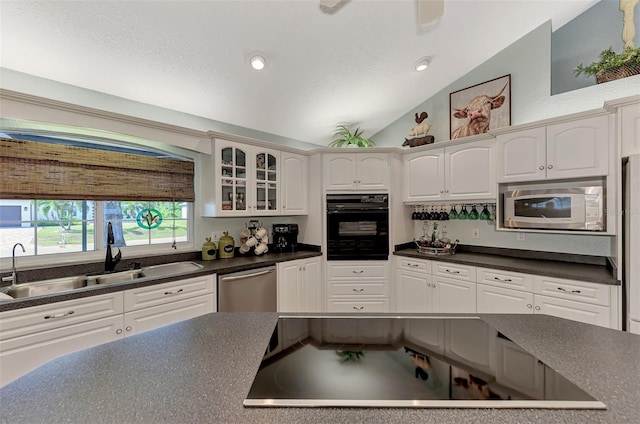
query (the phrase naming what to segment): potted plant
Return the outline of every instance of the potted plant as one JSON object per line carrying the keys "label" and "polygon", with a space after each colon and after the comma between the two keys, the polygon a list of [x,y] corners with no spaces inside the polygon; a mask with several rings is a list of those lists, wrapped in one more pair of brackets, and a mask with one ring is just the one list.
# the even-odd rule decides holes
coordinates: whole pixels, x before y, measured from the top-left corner
{"label": "potted plant", "polygon": [[374,145],[374,142],[362,136],[363,132],[358,127],[352,134],[347,126],[343,124],[339,124],[336,128],[334,135],[335,139],[329,144],[329,147],[370,147]]}
{"label": "potted plant", "polygon": [[615,53],[611,46],[600,53],[600,60],[594,62],[587,66],[580,64],[574,69],[576,77],[584,73],[586,77],[595,75],[598,84],[635,75],[640,74],[640,47],[626,47],[622,53]]}

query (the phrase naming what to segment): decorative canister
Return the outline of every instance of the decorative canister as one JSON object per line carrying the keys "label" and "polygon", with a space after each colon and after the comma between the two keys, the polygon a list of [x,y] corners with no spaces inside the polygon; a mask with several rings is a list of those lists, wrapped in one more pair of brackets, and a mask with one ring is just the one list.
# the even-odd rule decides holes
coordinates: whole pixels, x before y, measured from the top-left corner
{"label": "decorative canister", "polygon": [[233,237],[229,236],[227,231],[225,231],[223,236],[219,238],[218,246],[219,258],[221,259],[234,257],[235,243]]}
{"label": "decorative canister", "polygon": [[212,260],[216,259],[217,255],[217,248],[215,243],[211,241],[211,237],[207,237],[205,243],[203,243],[202,250],[202,260]]}

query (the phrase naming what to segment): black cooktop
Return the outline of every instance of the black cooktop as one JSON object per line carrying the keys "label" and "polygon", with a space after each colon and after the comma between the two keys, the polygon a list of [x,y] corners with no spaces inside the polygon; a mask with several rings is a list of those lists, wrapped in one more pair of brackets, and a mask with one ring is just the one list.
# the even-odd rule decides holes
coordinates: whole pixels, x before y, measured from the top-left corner
{"label": "black cooktop", "polygon": [[264,357],[244,405],[253,407],[282,406],[309,407],[426,407],[607,409],[603,404],[479,318],[399,317],[283,317],[278,320]]}

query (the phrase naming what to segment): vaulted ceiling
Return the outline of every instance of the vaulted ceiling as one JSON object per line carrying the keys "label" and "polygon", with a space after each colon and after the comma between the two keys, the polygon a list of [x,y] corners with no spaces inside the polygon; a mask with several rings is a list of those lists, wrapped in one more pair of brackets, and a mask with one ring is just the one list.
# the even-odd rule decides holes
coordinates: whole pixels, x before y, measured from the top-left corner
{"label": "vaulted ceiling", "polygon": [[[345,122],[361,127],[369,137],[547,20],[556,29],[593,5],[598,0],[445,0],[443,16],[428,26],[418,25],[417,0],[376,1],[346,0],[332,13],[322,11],[319,0],[257,1],[1,1],[0,6],[0,67],[13,70],[157,106],[320,145],[329,144],[336,123]],[[259,72],[249,66],[250,55],[258,50],[268,59],[266,68]],[[424,72],[416,72],[414,65],[421,57],[429,57],[432,65]]]}

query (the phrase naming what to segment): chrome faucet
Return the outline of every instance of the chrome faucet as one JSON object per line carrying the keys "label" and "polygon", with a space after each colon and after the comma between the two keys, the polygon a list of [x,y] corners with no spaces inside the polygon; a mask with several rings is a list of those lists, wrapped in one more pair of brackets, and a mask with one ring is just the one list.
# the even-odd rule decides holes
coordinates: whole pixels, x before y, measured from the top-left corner
{"label": "chrome faucet", "polygon": [[17,275],[15,261],[15,250],[17,246],[20,246],[24,254],[26,251],[24,247],[21,243],[17,243],[13,245],[12,254],[12,272],[11,276],[4,277],[2,278],[2,282],[7,282],[11,281],[11,284],[14,285],[17,283]]}
{"label": "chrome faucet", "polygon": [[115,238],[113,232],[113,228],[111,222],[108,222],[107,240],[107,244],[105,264],[105,272],[112,272],[115,268],[116,264],[121,260],[122,256],[120,249],[118,247],[118,252],[115,257],[112,256],[111,245],[115,244]]}

